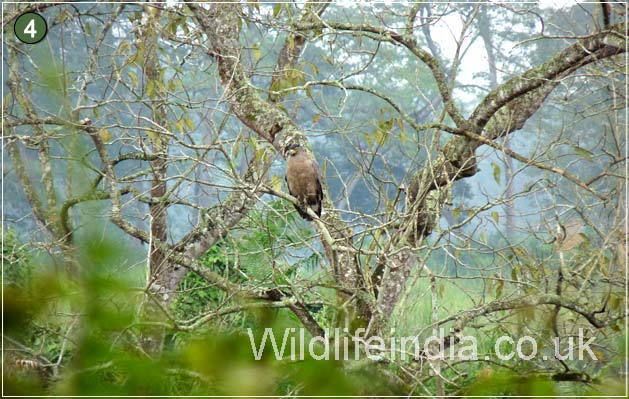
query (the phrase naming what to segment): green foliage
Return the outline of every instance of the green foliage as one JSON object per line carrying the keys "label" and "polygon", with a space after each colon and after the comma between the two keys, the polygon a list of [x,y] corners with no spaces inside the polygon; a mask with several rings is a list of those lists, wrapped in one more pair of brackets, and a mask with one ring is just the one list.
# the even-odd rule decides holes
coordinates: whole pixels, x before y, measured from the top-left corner
{"label": "green foliage", "polygon": [[[64,355],[59,374],[30,375],[27,371],[17,370],[5,376],[5,390],[6,394],[87,395],[283,395],[291,392],[302,394],[341,394],[356,395],[370,393],[390,394],[403,392],[380,377],[377,370],[366,365],[347,373],[342,362],[322,362],[309,359],[302,362],[276,361],[269,344],[261,361],[254,360],[246,327],[252,327],[256,342],[260,341],[264,328],[271,327],[280,335],[284,328],[301,326],[288,311],[262,310],[249,312],[245,325],[209,326],[202,335],[182,334],[176,345],[167,345],[159,359],[153,359],[138,350],[136,338],[138,295],[129,279],[120,278],[110,273],[124,252],[113,240],[91,236],[79,250],[79,258],[84,261],[81,276],[73,276],[61,272],[36,274],[33,280],[34,290],[11,290],[5,298],[5,328],[9,337],[33,347],[46,347],[39,355],[54,361],[64,346]],[[179,312],[195,312],[216,301],[219,297],[208,298],[199,295],[200,289],[182,294],[196,300],[191,303],[179,302],[175,309]],[[205,266],[217,271],[225,270],[227,264],[218,245],[204,257]],[[67,343],[62,339],[49,339],[50,334],[68,338]],[[48,321],[47,328],[36,329],[38,324]],[[187,278],[188,283],[201,284],[197,279]],[[53,321],[60,324],[55,330],[51,328]]]}
{"label": "green foliage", "polygon": [[[288,248],[293,247],[302,242],[304,237],[312,236],[313,231],[303,223],[291,204],[284,201],[274,201],[267,204],[268,209],[263,212],[257,211],[252,212],[250,216],[241,226],[244,232],[233,244],[233,250],[237,251],[238,263],[251,279],[255,281],[264,281],[271,276],[275,267],[283,273],[291,275],[300,264],[289,264],[287,260],[289,255]],[[302,262],[308,263],[308,258]]]}
{"label": "green foliage", "polygon": [[[410,361],[400,365],[366,361],[276,360],[269,344],[260,362],[253,359],[247,328],[259,343],[266,327],[281,335],[286,328],[303,328],[294,313],[285,308],[265,308],[246,294],[280,288],[295,293],[322,328],[332,326],[339,308],[334,287],[332,272],[322,262],[320,238],[287,201],[263,199],[259,208],[253,210],[199,260],[202,267],[240,287],[227,293],[197,274],[187,272],[161,322],[148,323],[140,317],[145,296],[146,243],[137,243],[110,222],[110,199],[74,205],[67,216],[74,234],[70,251],[53,240],[25,247],[12,230],[4,230],[4,323],[7,346],[5,392],[14,395],[176,395],[422,395],[419,386],[435,393],[436,381]],[[19,76],[36,118],[58,117],[77,124],[73,111],[92,117],[116,174],[115,180],[102,171],[104,163],[84,129],[41,124],[45,138],[35,137],[29,122],[14,129],[37,196],[46,204],[37,147],[49,143],[58,208],[67,199],[115,184],[131,190],[121,195],[122,217],[137,229],[147,229],[146,208],[152,193],[146,188],[154,165],[142,158],[151,152],[143,138],[155,129],[151,112],[158,102],[167,116],[163,126],[174,144],[168,152],[168,201],[169,241],[186,234],[198,208],[219,206],[225,197],[240,190],[240,173],[252,157],[272,159],[227,108],[241,95],[225,97],[216,58],[208,55],[204,36],[196,33],[188,8],[175,6],[159,11],[161,34],[158,41],[159,78],[146,80],[144,61],[152,50],[145,41],[133,39],[145,18],[143,5],[128,5],[99,43],[95,42],[118,4],[80,5],[47,7],[52,21],[49,41],[30,47],[19,46]],[[347,199],[339,211],[355,230],[362,265],[373,265],[385,256],[395,226],[387,216],[402,210],[404,183],[438,151],[451,135],[431,129],[414,129],[388,102],[363,90],[344,90],[335,84],[358,85],[386,95],[415,123],[424,124],[444,113],[430,68],[389,38],[372,33],[328,29],[294,30],[294,22],[303,14],[295,4],[266,5],[255,2],[240,16],[241,57],[253,91],[267,96],[267,89],[289,93],[276,106],[286,112],[313,144],[335,204]],[[498,228],[503,219],[498,202],[475,218],[495,221],[476,237],[462,226],[428,242],[427,267],[435,272],[439,319],[518,295],[553,293],[558,267],[556,244],[546,244],[535,235],[503,237]],[[442,367],[448,395],[615,395],[625,391],[616,378],[626,371],[624,323],[620,320],[599,332],[601,363],[571,363],[573,370],[585,370],[595,378],[590,384],[554,381],[548,363],[508,362],[502,365],[480,361]],[[581,130],[554,105],[539,112],[540,142],[508,142],[522,155],[543,148],[542,162],[588,173],[617,173],[604,168],[607,150],[621,144],[590,132],[608,130],[609,91],[591,82],[598,74],[607,86],[611,74],[588,70],[579,77],[580,91],[566,78],[555,92],[572,98],[576,116],[584,110],[593,115]],[[595,234],[586,228],[578,245],[565,251],[566,278],[583,265],[583,280],[566,283],[562,295],[581,306],[590,302],[606,303],[600,315],[624,312],[624,291],[600,282],[619,268],[610,250],[601,250]],[[507,7],[487,8],[496,38],[496,52],[518,42],[497,66],[504,79],[557,53],[556,40],[530,40],[532,12],[512,12],[509,23],[502,23]],[[553,334],[553,306],[544,305],[482,315],[466,326],[466,332],[478,337],[480,353],[490,353],[501,335],[517,336],[527,329],[541,339],[546,354]],[[431,335],[433,322],[430,282],[422,274],[391,316],[398,335]],[[402,31],[407,5],[376,4],[366,13],[345,5],[328,7],[324,20],[380,26]],[[432,18],[419,8],[416,40],[419,47],[433,53],[448,75],[455,71],[451,62],[432,49],[420,30],[442,19],[476,14],[473,5],[432,4]],[[293,30],[307,40],[297,65],[286,68],[269,88],[279,49]],[[472,185],[458,180],[452,190],[458,206],[451,212],[457,223],[474,216],[482,202]],[[458,81],[466,76],[452,74],[453,99],[466,116],[486,92],[482,80],[462,86]],[[14,213],[7,219],[22,221],[32,213],[11,170],[2,183]],[[164,328],[166,340],[162,353],[146,353],[141,341],[148,327]],[[502,186],[510,177],[502,165],[488,158],[485,186]],[[539,10],[551,35],[565,36],[561,9],[550,12]],[[25,115],[19,100],[8,94],[5,100],[11,120]],[[565,310],[560,314],[562,325],[579,326],[583,318]],[[283,187],[279,161],[268,172],[275,190]],[[584,35],[588,22],[578,6],[572,12]],[[208,315],[214,316],[192,331],[184,328]],[[573,189],[560,179],[559,189],[571,195]],[[544,184],[537,176],[518,183]],[[611,181],[606,177],[592,183],[603,187]],[[439,326],[450,330],[454,318]],[[523,190],[513,197],[528,201]],[[469,38],[477,36],[472,22]],[[529,204],[517,210],[529,214]],[[426,253],[423,246],[417,253],[421,259]]]}
{"label": "green foliage", "polygon": [[470,395],[498,396],[507,395],[540,396],[553,396],[557,394],[554,382],[548,378],[538,377],[531,377],[521,376],[517,374],[498,371],[486,368],[482,370],[483,374],[469,389],[465,394]]}
{"label": "green foliage", "polygon": [[[211,285],[203,278],[189,271],[179,285],[180,294],[177,295],[172,304],[173,313],[178,319],[183,320],[190,319],[191,316],[200,314],[207,310],[213,305],[218,305],[225,297],[224,293],[219,289]],[[223,274],[229,266],[220,243],[209,249],[201,260],[203,266]],[[240,282],[242,277],[232,274],[232,281]]]}
{"label": "green foliage", "polygon": [[[249,216],[239,227],[245,233],[224,240],[211,248],[200,260],[203,267],[223,276],[234,283],[246,286],[253,285],[261,289],[290,284],[299,275],[314,277],[320,272],[319,257],[312,255],[295,261],[288,255],[287,246],[299,243],[302,237],[313,233],[304,225],[292,206],[284,201],[273,201],[262,211],[252,211]],[[171,305],[173,315],[176,319],[192,323],[198,321],[200,317],[217,310],[247,304],[246,300],[227,294],[197,274],[188,272],[180,284],[178,294]],[[239,312],[207,321],[199,331],[191,335],[197,336],[199,332],[208,332],[220,328],[225,333],[241,334],[245,326],[283,326],[287,328],[298,328],[302,325],[292,312],[283,309],[268,311],[259,311]],[[320,312],[321,306],[310,309],[315,318],[324,326],[329,325],[334,312]],[[177,345],[187,342],[189,334],[173,331]],[[316,293],[334,299],[334,291]],[[304,293],[305,300],[315,293]]]}
{"label": "green foliage", "polygon": [[32,279],[33,270],[29,255],[24,245],[21,245],[16,234],[12,229],[3,227],[3,248],[2,252],[3,272],[4,280],[2,284],[14,286],[20,288],[25,288],[29,286]]}

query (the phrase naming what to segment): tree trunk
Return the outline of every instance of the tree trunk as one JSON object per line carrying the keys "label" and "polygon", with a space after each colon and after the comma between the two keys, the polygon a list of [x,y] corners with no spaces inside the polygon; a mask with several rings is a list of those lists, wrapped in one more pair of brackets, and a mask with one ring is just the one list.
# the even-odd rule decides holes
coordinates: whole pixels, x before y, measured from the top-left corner
{"label": "tree trunk", "polygon": [[[152,178],[150,191],[151,199],[149,206],[150,242],[149,242],[147,291],[141,311],[141,320],[143,324],[141,340],[143,351],[152,356],[159,356],[162,350],[165,334],[164,313],[163,309],[167,309],[177,288],[171,274],[172,268],[168,261],[166,251],[168,225],[167,216],[166,180],[167,176],[168,142],[166,136],[162,136],[160,131],[155,130],[149,135],[152,153],[157,156],[150,163],[152,174]],[[162,88],[160,80],[160,66],[157,52],[158,46],[156,35],[160,10],[145,7],[145,13],[148,17],[139,31],[138,43],[145,56],[143,68],[146,89],[151,84],[154,88],[152,93],[146,93],[151,100],[150,104],[152,121],[159,126],[166,126],[167,116],[164,101],[166,94]]]}

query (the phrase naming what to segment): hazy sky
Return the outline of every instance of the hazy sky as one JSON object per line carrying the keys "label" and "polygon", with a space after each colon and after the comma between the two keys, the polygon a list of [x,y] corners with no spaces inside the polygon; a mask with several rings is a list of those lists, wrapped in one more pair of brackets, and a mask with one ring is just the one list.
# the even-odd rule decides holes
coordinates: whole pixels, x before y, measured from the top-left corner
{"label": "hazy sky", "polygon": [[[562,0],[540,0],[539,3],[541,8],[560,8],[566,6],[570,6],[571,4],[580,3],[585,3],[589,1]],[[592,2],[594,1],[590,1],[588,2]]]}

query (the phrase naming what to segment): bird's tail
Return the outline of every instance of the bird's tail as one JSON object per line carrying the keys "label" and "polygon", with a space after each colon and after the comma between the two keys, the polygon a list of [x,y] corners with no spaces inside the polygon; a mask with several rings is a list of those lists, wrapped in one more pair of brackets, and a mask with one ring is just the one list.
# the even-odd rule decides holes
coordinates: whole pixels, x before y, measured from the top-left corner
{"label": "bird's tail", "polygon": [[298,212],[302,218],[308,221],[312,221],[312,218],[300,207],[296,205],[294,205],[295,208]]}

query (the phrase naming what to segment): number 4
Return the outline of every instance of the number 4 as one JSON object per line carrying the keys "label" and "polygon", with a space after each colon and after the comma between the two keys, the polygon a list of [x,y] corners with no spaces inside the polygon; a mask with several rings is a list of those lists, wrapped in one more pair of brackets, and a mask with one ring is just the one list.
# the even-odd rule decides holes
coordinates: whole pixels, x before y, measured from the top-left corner
{"label": "number 4", "polygon": [[33,19],[31,19],[24,30],[24,34],[28,34],[30,35],[32,39],[34,39],[37,33],[36,29],[35,28],[35,20]]}

